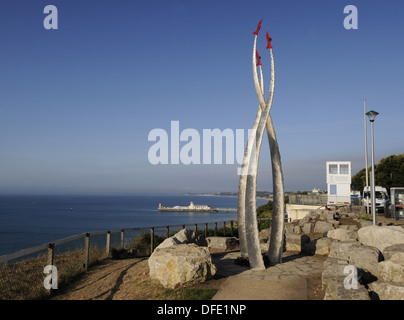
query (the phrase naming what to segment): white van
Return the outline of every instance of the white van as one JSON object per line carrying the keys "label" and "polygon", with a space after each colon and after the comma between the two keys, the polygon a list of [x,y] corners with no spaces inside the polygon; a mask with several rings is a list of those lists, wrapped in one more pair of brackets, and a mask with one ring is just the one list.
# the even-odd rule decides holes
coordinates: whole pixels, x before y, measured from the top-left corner
{"label": "white van", "polygon": [[[379,186],[375,186],[375,203],[376,211],[379,212],[384,212],[385,204],[389,199],[388,193],[386,188]],[[369,206],[371,209],[371,194],[372,196],[371,188],[369,185],[368,187],[364,187],[363,196],[363,205],[367,206],[367,196],[369,199]]]}

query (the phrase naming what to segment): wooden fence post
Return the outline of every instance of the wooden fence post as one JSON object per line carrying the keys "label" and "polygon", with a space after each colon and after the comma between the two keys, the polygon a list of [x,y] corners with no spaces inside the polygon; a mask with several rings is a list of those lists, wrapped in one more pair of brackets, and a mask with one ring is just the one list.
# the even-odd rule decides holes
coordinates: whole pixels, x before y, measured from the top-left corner
{"label": "wooden fence post", "polygon": [[85,254],[84,261],[84,266],[85,272],[87,272],[90,259],[90,233],[86,233],[85,236],[85,243],[84,256]]}
{"label": "wooden fence post", "polygon": [[226,236],[226,223],[224,220],[223,227],[223,232],[224,234],[222,235]]}
{"label": "wooden fence post", "polygon": [[233,226],[233,220],[231,220],[230,223],[230,229],[231,235],[232,237],[234,233]]}
{"label": "wooden fence post", "polygon": [[195,236],[197,236],[197,232],[198,228],[197,229],[197,224],[195,224],[194,228]]}
{"label": "wooden fence post", "polygon": [[53,265],[54,259],[54,243],[49,243],[48,247],[47,256],[47,265]]}
{"label": "wooden fence post", "polygon": [[167,226],[166,229],[166,238],[169,238],[169,226]]}
{"label": "wooden fence post", "polygon": [[215,222],[214,235],[217,236],[217,222]]}
{"label": "wooden fence post", "polygon": [[151,236],[150,242],[151,248],[150,246],[151,250],[150,254],[152,254],[154,250],[154,228],[153,226],[150,230]]}
{"label": "wooden fence post", "polygon": [[111,232],[109,231],[107,232],[106,243],[106,257],[108,258],[110,254],[110,250],[111,236]]}
{"label": "wooden fence post", "polygon": [[204,229],[205,234],[205,238],[207,238],[208,228],[208,223],[205,223],[205,231]]}
{"label": "wooden fence post", "polygon": [[124,247],[124,229],[121,229],[121,234],[120,232],[121,239],[121,241],[120,246],[122,250]]}
{"label": "wooden fence post", "polygon": [[[49,243],[48,247],[47,256],[47,265],[53,266],[54,264],[54,243]],[[52,294],[52,286],[47,290],[49,295]],[[52,268],[52,273],[54,272]],[[52,282],[52,277],[51,280]]]}

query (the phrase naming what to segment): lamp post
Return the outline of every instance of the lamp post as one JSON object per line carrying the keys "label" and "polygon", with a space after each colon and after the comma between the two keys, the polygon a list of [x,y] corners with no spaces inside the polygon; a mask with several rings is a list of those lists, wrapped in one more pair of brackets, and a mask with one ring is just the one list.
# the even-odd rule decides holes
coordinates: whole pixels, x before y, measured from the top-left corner
{"label": "lamp post", "polygon": [[375,111],[372,110],[366,113],[368,117],[371,124],[371,155],[372,167],[371,184],[372,192],[371,201],[372,209],[373,221],[373,225],[377,224],[376,223],[375,194],[375,181],[374,160],[374,133],[373,124],[376,117],[379,113]]}
{"label": "lamp post", "polygon": [[369,188],[368,162],[368,156],[367,137],[367,130],[366,111],[366,98],[364,101],[364,117],[365,145],[365,161],[366,187],[365,186],[366,194],[366,213],[368,214],[370,213],[369,206]]}

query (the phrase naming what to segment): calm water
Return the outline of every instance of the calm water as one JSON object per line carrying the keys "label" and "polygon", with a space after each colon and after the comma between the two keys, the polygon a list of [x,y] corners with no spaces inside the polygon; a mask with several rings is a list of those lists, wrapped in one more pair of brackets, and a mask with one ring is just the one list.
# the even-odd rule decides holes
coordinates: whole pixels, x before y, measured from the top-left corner
{"label": "calm water", "polygon": [[[191,200],[196,204],[206,204],[214,208],[237,208],[237,198],[225,197],[185,196],[180,195],[146,196],[78,196],[68,195],[64,196],[56,195],[0,195],[0,255],[2,255],[85,232],[120,229],[125,228],[158,226],[221,221],[230,220],[237,217],[236,212],[226,213],[176,213],[166,212],[158,213],[157,208],[159,203],[165,206],[188,205]],[[257,200],[257,206],[267,202],[263,200]]]}

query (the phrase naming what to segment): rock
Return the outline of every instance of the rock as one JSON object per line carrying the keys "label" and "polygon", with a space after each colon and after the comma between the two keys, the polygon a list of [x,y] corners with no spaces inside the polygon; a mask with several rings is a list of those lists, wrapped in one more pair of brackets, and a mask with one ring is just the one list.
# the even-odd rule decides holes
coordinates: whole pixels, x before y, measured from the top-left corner
{"label": "rock", "polygon": [[357,282],[357,289],[352,288],[350,289],[345,288],[344,284],[345,276],[344,277],[332,278],[329,280],[328,285],[325,292],[324,300],[370,300],[370,297],[368,291],[364,286]]}
{"label": "rock", "polygon": [[195,237],[195,233],[193,230],[189,229],[182,229],[173,236],[175,238],[176,238],[178,242],[184,244],[189,243],[194,243],[196,239]]}
{"label": "rock", "polygon": [[265,243],[269,243],[270,236],[271,232],[271,228],[267,228],[269,229],[264,229],[260,231],[258,235],[259,236],[260,244],[261,242]]}
{"label": "rock", "polygon": [[322,233],[335,229],[332,223],[323,221],[318,221],[315,223],[314,232],[317,233]]}
{"label": "rock", "polygon": [[324,269],[322,273],[322,287],[323,289],[327,287],[329,279],[334,278],[346,277],[347,275],[344,270],[349,265],[348,261],[334,258],[328,258],[324,263]]}
{"label": "rock", "polygon": [[323,213],[323,216],[326,222],[327,220],[328,222],[333,221],[335,216],[334,215],[335,212],[330,211],[326,211],[328,212]]}
{"label": "rock", "polygon": [[203,282],[212,276],[216,273],[216,269],[211,260],[211,257],[208,248],[204,247],[199,247],[195,244],[180,244],[160,249],[153,252],[148,261],[151,278],[159,280],[162,285],[167,288],[173,288],[188,283]]}
{"label": "rock", "polygon": [[286,244],[286,250],[289,251],[299,251],[299,253],[310,240],[310,238],[306,235],[290,234],[286,234],[285,240]]}
{"label": "rock", "polygon": [[357,241],[358,237],[358,235],[356,231],[350,231],[346,229],[343,229],[339,228],[337,229],[331,230],[326,233],[327,237],[337,240],[342,241]]}
{"label": "rock", "polygon": [[372,299],[389,300],[404,300],[404,283],[400,284],[392,283],[381,281],[376,281],[369,284],[369,291],[371,291],[371,293]]}
{"label": "rock", "polygon": [[350,231],[357,231],[358,229],[359,228],[355,225],[340,225],[339,227],[340,229],[344,229]]}
{"label": "rock", "polygon": [[308,234],[312,232],[313,228],[313,224],[309,222],[306,223],[305,222],[302,228],[303,233]]}
{"label": "rock", "polygon": [[400,283],[404,283],[404,252],[398,252],[393,255],[389,260],[380,262],[378,266],[379,268],[379,280],[387,282]]}
{"label": "rock", "polygon": [[333,240],[327,237],[321,237],[323,238],[316,239],[311,241],[304,246],[303,251],[305,254],[310,255],[316,255],[314,254],[323,255],[328,255],[330,252],[330,247]]}
{"label": "rock", "polygon": [[338,228],[339,226],[339,221],[335,220],[329,220],[328,222],[332,224],[334,228]]}
{"label": "rock", "polygon": [[195,232],[189,229],[182,229],[173,236],[165,239],[160,245],[155,248],[155,250],[158,250],[176,245],[183,244],[194,243],[196,240],[195,236]]}
{"label": "rock", "polygon": [[344,216],[348,218],[354,219],[358,219],[360,215],[360,214],[353,212],[346,212],[348,213],[344,213]]}
{"label": "rock", "polygon": [[362,244],[377,247],[381,252],[387,247],[396,244],[404,243],[404,229],[398,226],[377,226],[371,225],[373,226],[363,227],[358,230],[359,240]]}
{"label": "rock", "polygon": [[237,238],[233,237],[224,237],[214,236],[212,237],[207,237],[206,239],[208,247],[208,248],[221,250],[225,250],[234,249],[238,244],[239,243]]}
{"label": "rock", "polygon": [[372,226],[373,224],[374,223],[370,220],[358,219],[353,219],[356,221],[360,223],[361,224],[361,228],[368,227],[368,226]]}
{"label": "rock", "polygon": [[385,261],[390,259],[395,253],[402,252],[404,253],[404,243],[402,244],[397,244],[386,247],[383,251],[383,256]]}
{"label": "rock", "polygon": [[301,227],[298,225],[294,227],[293,232],[294,234],[298,234],[298,236],[301,232]]}
{"label": "rock", "polygon": [[329,258],[336,258],[346,260],[351,264],[363,270],[367,282],[373,280],[373,276],[378,277],[379,270],[378,269],[378,264],[382,259],[381,252],[377,248],[369,246],[363,245],[357,242],[347,241],[335,241],[331,244]]}
{"label": "rock", "polygon": [[295,227],[294,223],[286,223],[285,226],[285,232],[288,233],[293,233],[294,225]]}
{"label": "rock", "polygon": [[320,217],[320,211],[310,211],[310,212],[307,216],[306,214],[306,218],[307,218],[311,219],[307,221],[316,220],[318,220]]}
{"label": "rock", "polygon": [[159,245],[155,248],[155,251],[158,250],[166,248],[177,245],[182,244],[180,243],[179,243],[177,239],[172,237],[168,237],[170,238],[167,238]]}

